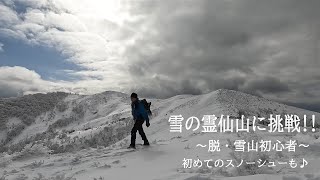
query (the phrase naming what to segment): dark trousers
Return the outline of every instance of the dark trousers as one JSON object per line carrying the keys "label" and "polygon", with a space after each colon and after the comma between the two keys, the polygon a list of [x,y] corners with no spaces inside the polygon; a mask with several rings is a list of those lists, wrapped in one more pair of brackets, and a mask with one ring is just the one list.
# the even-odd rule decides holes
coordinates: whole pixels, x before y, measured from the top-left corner
{"label": "dark trousers", "polygon": [[143,120],[136,120],[134,125],[131,131],[131,144],[129,145],[134,146],[135,146],[136,134],[137,130],[141,136],[141,137],[144,142],[144,143],[148,143],[148,142],[147,138],[145,134],[142,126],[144,122]]}

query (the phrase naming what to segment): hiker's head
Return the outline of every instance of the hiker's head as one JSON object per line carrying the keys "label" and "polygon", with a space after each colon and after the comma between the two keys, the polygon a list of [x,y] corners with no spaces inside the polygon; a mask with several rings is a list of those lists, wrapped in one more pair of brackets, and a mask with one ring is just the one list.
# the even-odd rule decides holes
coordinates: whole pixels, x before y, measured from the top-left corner
{"label": "hiker's head", "polygon": [[131,96],[131,101],[133,102],[137,100],[138,99],[138,95],[136,93],[132,93]]}

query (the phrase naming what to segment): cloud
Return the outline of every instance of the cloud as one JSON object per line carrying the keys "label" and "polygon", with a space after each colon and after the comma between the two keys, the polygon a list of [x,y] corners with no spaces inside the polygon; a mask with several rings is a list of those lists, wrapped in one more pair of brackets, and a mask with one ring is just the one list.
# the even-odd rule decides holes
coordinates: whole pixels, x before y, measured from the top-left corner
{"label": "cloud", "polygon": [[290,90],[287,84],[283,83],[278,79],[274,77],[269,77],[265,76],[267,77],[256,77],[250,80],[246,81],[242,88],[241,89],[246,92],[249,92],[253,94],[266,93],[270,93],[274,94],[277,93],[286,92],[290,91]]}
{"label": "cloud", "polygon": [[[310,4],[299,1],[273,1],[261,2],[245,0],[241,1],[199,1],[195,3],[191,1],[173,1],[167,2],[155,1],[138,5],[139,13],[149,17],[139,31],[144,35],[135,37],[135,44],[126,48],[126,55],[132,58],[129,64],[129,70],[135,82],[144,82],[137,86],[137,90],[142,89],[141,93],[149,92],[155,96],[169,96],[180,93],[188,93],[199,94],[221,88],[233,89],[251,93],[284,102],[315,102],[303,92],[308,91],[309,95],[316,96],[320,95],[320,91],[311,89],[310,85],[318,88],[319,73],[314,70],[320,66],[318,51],[319,47],[319,24],[317,20],[320,14],[314,7],[320,5],[318,1],[311,1]],[[185,87],[185,81],[191,82],[194,92]],[[168,9],[172,10],[170,15],[163,15],[168,13]],[[165,80],[155,78],[153,77],[165,77]]]}
{"label": "cloud", "polygon": [[65,60],[75,64],[84,70],[76,72],[66,72],[71,76],[78,76],[79,82],[69,82],[69,86],[76,86],[75,91],[82,93],[95,93],[109,89],[123,91],[128,87],[126,62],[123,61],[119,53],[123,47],[120,42],[114,42],[108,43],[115,37],[120,41],[124,32],[129,32],[127,29],[122,32],[112,31],[120,29],[121,15],[114,17],[110,14],[108,10],[116,10],[118,9],[108,8],[108,5],[114,5],[110,2],[105,2],[97,1],[95,2],[87,0],[80,3],[74,3],[71,1],[39,1],[37,0],[25,1],[16,0],[9,3],[4,3],[0,0],[0,5],[4,11],[0,12],[4,14],[0,18],[0,33],[0,37],[2,36],[22,40],[32,45],[36,44],[50,47],[55,49],[68,58]]}
{"label": "cloud", "polygon": [[9,7],[5,5],[1,4],[0,5],[0,18],[1,16],[0,20],[1,26],[9,26],[11,25],[19,22],[19,18],[16,12],[14,11]]}
{"label": "cloud", "polygon": [[4,44],[0,42],[0,52],[4,52],[4,48],[3,50]]}
{"label": "cloud", "polygon": [[74,82],[62,81],[44,80],[39,74],[32,70],[19,66],[12,66],[14,67],[6,66],[0,66],[0,97],[8,97],[17,96],[42,92],[42,93],[60,91],[66,92],[70,92],[82,94],[91,94],[107,90],[104,88],[109,86],[102,83],[101,84],[101,80],[84,79]]}
{"label": "cloud", "polygon": [[93,93],[109,89],[128,92],[133,91],[152,97],[167,97],[182,93],[199,94],[222,88],[238,90],[255,94],[275,100],[291,103],[307,103],[318,104],[316,97],[320,95],[319,52],[319,12],[320,0],[311,0],[307,2],[298,0],[274,0],[264,1],[244,0],[238,1],[202,0],[198,1],[186,0],[165,1],[155,0],[127,1],[113,1],[85,0],[76,2],[69,0],[12,0],[0,1],[0,36],[4,36],[23,40],[28,43],[45,45],[54,48],[67,57],[66,60],[83,67],[80,71],[65,71],[68,75],[82,77],[76,82],[42,82],[48,83],[55,89],[65,88],[83,93]]}
{"label": "cloud", "polygon": [[48,85],[45,81],[43,81],[39,75],[35,72],[27,69],[23,67],[15,66],[13,67],[4,66],[0,67],[0,97],[8,97],[22,95],[27,92],[35,92],[42,91],[45,86]]}

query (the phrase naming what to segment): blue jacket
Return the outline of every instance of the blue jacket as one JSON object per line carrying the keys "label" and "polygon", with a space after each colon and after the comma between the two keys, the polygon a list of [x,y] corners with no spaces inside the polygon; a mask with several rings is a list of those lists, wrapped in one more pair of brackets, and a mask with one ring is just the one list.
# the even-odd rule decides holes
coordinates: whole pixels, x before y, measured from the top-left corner
{"label": "blue jacket", "polygon": [[132,112],[133,117],[134,121],[139,120],[146,120],[146,122],[149,122],[149,119],[148,114],[144,107],[144,106],[140,100],[138,98],[136,101],[131,104]]}

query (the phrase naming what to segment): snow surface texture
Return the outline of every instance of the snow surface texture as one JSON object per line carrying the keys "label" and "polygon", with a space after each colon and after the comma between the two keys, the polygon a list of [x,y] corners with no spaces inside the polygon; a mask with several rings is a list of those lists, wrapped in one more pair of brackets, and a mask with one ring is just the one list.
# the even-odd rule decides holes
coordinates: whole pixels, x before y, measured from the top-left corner
{"label": "snow surface texture", "polygon": [[[114,180],[130,179],[145,180],[168,180],[241,179],[252,179],[295,180],[302,179],[313,180],[320,179],[320,148],[319,131],[311,132],[310,127],[306,133],[270,133],[266,132],[246,133],[203,133],[199,130],[194,132],[185,130],[181,133],[170,133],[169,119],[170,115],[181,115],[185,118],[196,116],[200,118],[204,115],[211,114],[218,116],[222,114],[237,117],[241,115],[267,117],[271,114],[294,114],[320,117],[319,113],[288,106],[258,97],[231,90],[218,90],[207,94],[199,95],[180,95],[165,99],[147,99],[152,102],[151,108],[153,115],[150,120],[151,124],[150,128],[143,127],[151,144],[150,148],[137,145],[137,150],[129,150],[125,148],[129,145],[129,134],[133,124],[131,116],[130,101],[128,95],[122,93],[110,91],[99,94],[84,96],[69,94],[52,93],[45,95],[31,95],[26,97],[0,100],[0,121],[1,125],[0,132],[1,147],[0,164],[0,180],[25,179],[45,180],[49,179],[58,180],[76,179],[83,180],[95,179]],[[300,143],[310,144],[309,148],[300,148],[294,153],[283,152],[262,154],[254,153],[235,153],[232,147],[221,147],[221,151],[209,153],[207,148],[196,147],[198,143],[205,144],[211,139],[219,140],[221,144],[227,144],[237,139],[243,139],[248,141],[261,139],[286,141],[290,139],[296,140]],[[236,160],[242,158],[249,160],[265,159],[269,161],[287,161],[292,158],[306,158],[309,163],[304,169],[298,168],[292,169],[288,166],[268,168],[258,168],[254,166],[246,166],[238,168],[198,168],[184,169],[182,165],[184,158],[197,159],[231,159]],[[137,144],[142,143],[141,137],[137,133]],[[308,126],[312,125],[308,121]]]}

